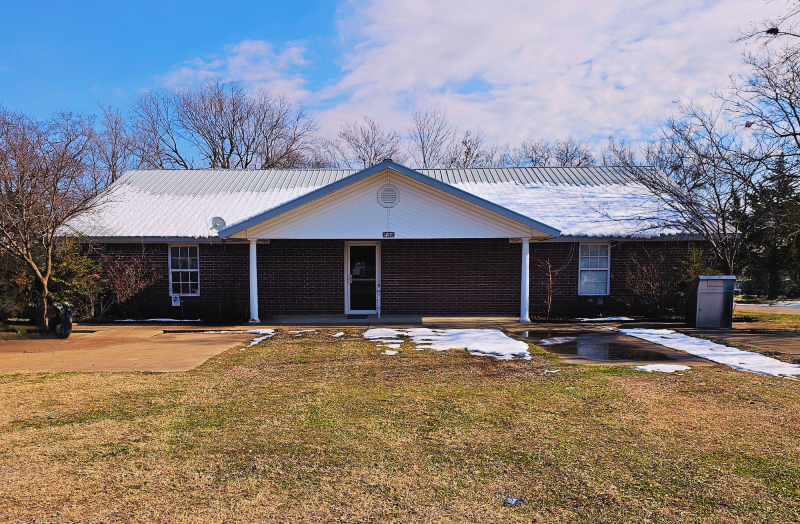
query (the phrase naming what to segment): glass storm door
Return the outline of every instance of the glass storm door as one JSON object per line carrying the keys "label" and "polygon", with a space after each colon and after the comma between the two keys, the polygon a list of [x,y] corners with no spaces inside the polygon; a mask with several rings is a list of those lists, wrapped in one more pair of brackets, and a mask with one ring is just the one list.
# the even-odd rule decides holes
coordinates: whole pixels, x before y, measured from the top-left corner
{"label": "glass storm door", "polygon": [[347,292],[347,313],[355,312],[366,313],[377,313],[378,266],[377,261],[377,244],[373,243],[369,245],[348,244],[347,249]]}

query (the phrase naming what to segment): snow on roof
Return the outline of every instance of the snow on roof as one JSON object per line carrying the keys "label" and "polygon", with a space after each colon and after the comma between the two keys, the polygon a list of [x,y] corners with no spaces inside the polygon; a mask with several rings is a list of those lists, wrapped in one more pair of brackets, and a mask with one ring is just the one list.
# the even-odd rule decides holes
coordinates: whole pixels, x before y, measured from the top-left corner
{"label": "snow on roof", "polygon": [[[69,225],[72,229],[88,237],[209,238],[218,236],[208,228],[211,217],[222,217],[228,226],[279,206],[356,173],[351,170],[321,169],[239,170],[207,169],[203,170],[131,170],[115,182],[101,197],[102,205],[90,215],[84,216]],[[677,231],[647,231],[647,225],[636,218],[656,209],[657,203],[644,187],[632,181],[622,168],[604,167],[579,168],[494,168],[417,170],[425,175],[560,230],[563,237],[653,237],[659,234],[677,234]]]}

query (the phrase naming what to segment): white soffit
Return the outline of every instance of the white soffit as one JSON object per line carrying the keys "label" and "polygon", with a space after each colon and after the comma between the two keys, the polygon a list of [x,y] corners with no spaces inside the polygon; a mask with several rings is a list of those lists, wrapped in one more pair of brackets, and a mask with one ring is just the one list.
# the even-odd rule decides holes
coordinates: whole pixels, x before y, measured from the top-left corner
{"label": "white soffit", "polygon": [[[381,239],[385,231],[394,233],[393,238],[404,239],[464,238],[507,238],[514,237],[551,238],[548,234],[391,170],[384,170],[354,183],[233,234],[232,238],[279,239]],[[397,204],[387,209],[380,204],[377,197],[378,191],[386,185],[389,180],[399,194]]]}

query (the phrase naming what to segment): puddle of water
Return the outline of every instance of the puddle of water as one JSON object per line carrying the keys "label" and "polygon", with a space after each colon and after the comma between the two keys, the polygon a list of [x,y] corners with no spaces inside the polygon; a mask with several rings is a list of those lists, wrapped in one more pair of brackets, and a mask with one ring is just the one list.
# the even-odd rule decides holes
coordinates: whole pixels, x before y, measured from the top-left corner
{"label": "puddle of water", "polygon": [[637,342],[627,340],[617,333],[609,331],[608,333],[596,332],[546,331],[548,330],[534,331],[532,330],[521,334],[534,343],[555,354],[575,356],[592,360],[617,360],[652,361],[671,360],[667,356],[659,352],[639,348]]}

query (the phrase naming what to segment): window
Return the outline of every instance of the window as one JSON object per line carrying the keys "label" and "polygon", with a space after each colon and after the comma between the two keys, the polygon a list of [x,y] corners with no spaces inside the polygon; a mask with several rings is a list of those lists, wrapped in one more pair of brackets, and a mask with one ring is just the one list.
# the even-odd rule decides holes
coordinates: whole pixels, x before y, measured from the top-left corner
{"label": "window", "polygon": [[610,250],[608,244],[587,244],[580,245],[579,268],[579,295],[609,295],[609,266]]}
{"label": "window", "polygon": [[170,272],[170,290],[172,295],[199,295],[199,271],[198,246],[170,246],[169,256]]}

